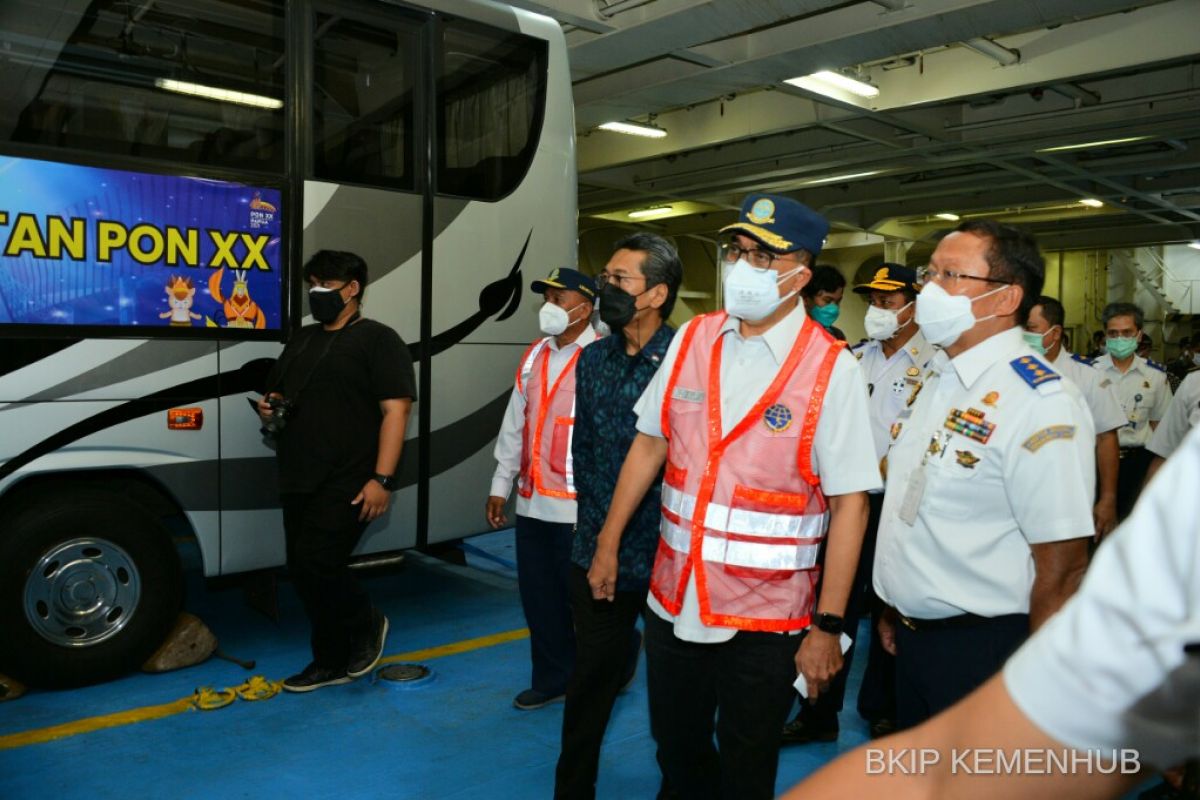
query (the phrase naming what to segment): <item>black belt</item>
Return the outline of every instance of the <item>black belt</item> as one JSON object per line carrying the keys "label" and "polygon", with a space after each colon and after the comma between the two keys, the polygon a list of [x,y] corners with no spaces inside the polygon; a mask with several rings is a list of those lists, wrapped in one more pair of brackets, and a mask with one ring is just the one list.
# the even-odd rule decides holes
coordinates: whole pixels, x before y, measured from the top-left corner
{"label": "black belt", "polygon": [[1007,621],[1020,617],[1026,617],[1029,615],[1019,614],[1004,615],[996,617],[987,617],[967,613],[946,618],[930,619],[917,619],[898,614],[899,622],[911,631],[924,631],[975,626],[1002,621]]}

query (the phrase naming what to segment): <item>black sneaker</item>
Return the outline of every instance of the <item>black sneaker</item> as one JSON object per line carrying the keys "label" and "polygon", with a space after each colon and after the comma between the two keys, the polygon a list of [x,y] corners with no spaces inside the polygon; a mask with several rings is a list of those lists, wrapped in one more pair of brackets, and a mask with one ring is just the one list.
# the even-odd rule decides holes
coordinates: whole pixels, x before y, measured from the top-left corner
{"label": "black sneaker", "polygon": [[565,693],[554,695],[543,692],[531,688],[521,692],[514,699],[513,704],[515,708],[522,710],[532,710],[541,708],[555,702],[562,701],[565,697]]}
{"label": "black sneaker", "polygon": [[897,726],[894,720],[885,717],[872,720],[869,724],[870,739],[875,739],[892,734],[897,730]]}
{"label": "black sneaker", "polygon": [[352,656],[347,671],[348,678],[355,679],[369,672],[378,664],[382,656],[389,627],[388,619],[377,609],[372,609],[372,616],[374,620],[374,633],[369,641]]}
{"label": "black sneaker", "polygon": [[311,663],[300,673],[287,678],[282,682],[282,687],[285,691],[301,693],[308,692],[327,686],[345,684],[351,681],[344,670],[330,669],[318,667],[315,663]]}
{"label": "black sneaker", "polygon": [[839,725],[836,717],[830,722],[819,722],[805,718],[805,714],[802,712],[784,726],[781,738],[782,744],[805,744],[817,742],[833,742],[837,740],[839,735]]}

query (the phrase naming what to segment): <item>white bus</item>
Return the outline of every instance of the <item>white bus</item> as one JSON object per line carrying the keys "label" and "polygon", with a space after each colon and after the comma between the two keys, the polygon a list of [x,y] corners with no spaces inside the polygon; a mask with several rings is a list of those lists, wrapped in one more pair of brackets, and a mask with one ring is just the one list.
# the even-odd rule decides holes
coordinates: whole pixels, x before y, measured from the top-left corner
{"label": "white bus", "polygon": [[482,508],[493,466],[491,452],[520,354],[536,330],[527,284],[550,269],[575,263],[576,190],[571,90],[562,31],[552,20],[484,0],[385,2],[378,0],[55,0],[8,0],[0,15],[0,395],[0,671],[45,686],[97,681],[139,665],[172,625],[182,602],[181,568],[164,519],[182,520],[199,546],[206,577],[280,566],[285,552],[273,454],[261,441],[258,419],[247,406],[291,331],[307,321],[298,268],[318,248],[356,251],[371,268],[364,312],[396,328],[414,354],[419,390],[391,511],[368,528],[357,554],[364,557],[456,539],[486,528]]}

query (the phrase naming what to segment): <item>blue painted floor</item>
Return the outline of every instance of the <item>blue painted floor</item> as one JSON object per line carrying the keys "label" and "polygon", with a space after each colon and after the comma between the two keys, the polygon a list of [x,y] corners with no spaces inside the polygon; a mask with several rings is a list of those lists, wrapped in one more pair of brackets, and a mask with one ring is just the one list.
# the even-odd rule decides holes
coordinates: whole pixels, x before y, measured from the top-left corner
{"label": "blue painted floor", "polygon": [[[524,639],[426,661],[435,678],[419,686],[403,688],[363,678],[353,684],[253,703],[242,701],[211,713],[194,711],[0,752],[0,799],[57,797],[120,798],[364,798],[551,797],[561,722],[561,704],[530,712],[515,711],[510,701],[528,682],[528,639]],[[511,531],[472,539],[466,568],[414,554],[396,571],[364,575],[365,585],[392,622],[386,654],[399,654],[524,627],[516,588]],[[190,695],[197,685],[233,686],[252,674],[227,661],[212,659],[192,668],[159,675],[136,674],[101,686],[58,692],[37,691],[0,706],[0,735],[169,702]],[[225,652],[258,662],[254,673],[280,680],[308,663],[307,628],[298,603],[287,582],[280,584],[281,623],[276,623],[245,606],[239,589],[206,590],[198,578],[189,586],[188,607],[212,628]],[[640,669],[634,685],[618,699],[605,745],[598,794],[602,798],[651,798],[659,785],[646,709],[644,674]],[[788,787],[836,755],[867,740],[866,724],[852,710],[865,658],[853,664],[839,743],[786,748],[781,758],[778,788]]]}

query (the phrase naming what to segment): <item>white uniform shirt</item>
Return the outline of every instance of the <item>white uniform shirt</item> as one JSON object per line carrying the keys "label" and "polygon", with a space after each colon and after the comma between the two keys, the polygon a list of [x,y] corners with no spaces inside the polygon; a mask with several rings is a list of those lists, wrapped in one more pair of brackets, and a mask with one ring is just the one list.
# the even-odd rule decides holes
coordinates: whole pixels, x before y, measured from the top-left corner
{"label": "white uniform shirt", "polygon": [[1080,590],[1010,659],[1003,671],[1006,688],[1020,710],[1043,731],[1065,745],[1082,750],[1137,749],[1143,762],[1167,769],[1200,752],[1200,654],[1185,656],[1184,645],[1200,642],[1200,538],[1195,533],[1200,514],[1200,432],[1194,429],[1144,492],[1130,516],[1096,553]]}
{"label": "white uniform shirt", "polygon": [[1054,370],[1073,382],[1080,390],[1092,415],[1096,434],[1121,429],[1127,421],[1113,386],[1100,386],[1104,379],[1103,375],[1089,362],[1060,348],[1057,359],[1049,362]]}
{"label": "white uniform shirt", "polygon": [[1161,368],[1153,366],[1144,358],[1134,355],[1129,369],[1123,375],[1113,363],[1111,355],[1106,353],[1095,360],[1094,367],[1102,373],[1101,387],[1106,387],[1110,381],[1116,392],[1128,422],[1119,430],[1119,440],[1121,448],[1146,446],[1153,432],[1148,422],[1159,422],[1165,414],[1171,399],[1171,393],[1166,374]]}
{"label": "white uniform shirt", "polygon": [[[869,431],[866,387],[855,359],[844,348],[836,358],[824,399],[812,446],[812,469],[820,477],[822,490],[827,496],[874,490],[882,486]],[[731,429],[746,415],[774,380],[801,330],[806,316],[802,303],[794,311],[761,336],[742,338],[738,320],[730,317],[722,327],[719,346],[723,346],[721,370],[721,412],[723,432]],[[727,641],[736,634],[737,629],[703,625],[693,571],[689,576],[680,616],[674,617],[650,594],[647,605],[661,618],[674,623],[674,634],[682,640],[706,643]],[[667,385],[689,322],[677,332],[659,369],[634,408],[638,416],[637,430],[645,434],[662,438],[661,411]]]}
{"label": "white uniform shirt", "polygon": [[[1010,363],[1024,356],[1036,369],[1050,370],[1026,345],[1018,328],[1011,328],[980,343],[951,360],[943,350],[935,356],[912,413],[888,454],[888,480],[881,518],[874,569],[874,586],[880,597],[909,618],[936,619],[971,613],[988,617],[1028,612],[1035,573],[1030,545],[1092,536],[1095,442],[1091,416],[1077,388],[1065,379],[1048,380],[1033,388]],[[946,427],[956,409],[993,426],[986,445],[966,434]],[[911,523],[902,516],[909,487],[919,485],[923,473],[925,485]]]}
{"label": "white uniform shirt", "polygon": [[1169,458],[1191,429],[1200,426],[1200,370],[1195,370],[1185,376],[1172,400],[1164,417],[1156,429],[1146,448],[1164,458]]}
{"label": "white uniform shirt", "polygon": [[881,342],[873,340],[853,346],[851,351],[858,361],[868,386],[868,405],[877,461],[886,455],[891,442],[893,426],[908,415],[908,400],[921,385],[926,366],[937,350],[917,331],[908,342],[889,357],[885,356]]}
{"label": "white uniform shirt", "polygon": [[[514,478],[519,474],[523,444],[526,405],[526,399],[522,391],[518,391],[515,385],[509,401],[494,450],[497,466],[492,479],[490,495],[507,498],[511,491]],[[575,523],[577,514],[575,500],[543,496],[535,490],[529,499],[518,495],[516,501],[516,511],[518,515],[554,523]],[[550,354],[548,377],[552,387],[571,359],[581,348],[595,341],[596,333],[589,324],[575,341],[560,349],[552,336],[548,345]]]}

